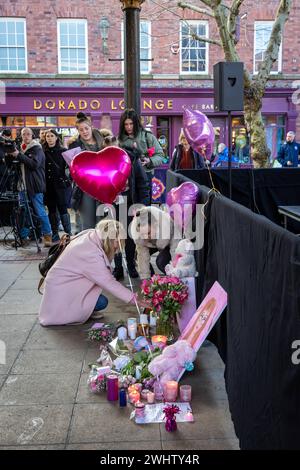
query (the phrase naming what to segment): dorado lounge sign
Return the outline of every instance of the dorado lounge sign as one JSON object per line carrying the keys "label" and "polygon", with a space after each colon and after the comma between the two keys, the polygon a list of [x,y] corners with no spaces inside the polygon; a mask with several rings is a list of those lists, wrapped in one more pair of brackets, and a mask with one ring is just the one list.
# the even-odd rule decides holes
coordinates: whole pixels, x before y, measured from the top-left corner
{"label": "dorado lounge sign", "polygon": [[[33,109],[36,111],[44,110],[57,111],[73,111],[88,110],[97,111],[101,110],[104,111],[125,110],[125,104],[123,99],[119,100],[109,99],[104,100],[96,99],[45,99],[47,100],[33,98]],[[150,99],[142,99],[142,110],[173,110],[173,100],[166,100],[160,99],[156,100]]]}

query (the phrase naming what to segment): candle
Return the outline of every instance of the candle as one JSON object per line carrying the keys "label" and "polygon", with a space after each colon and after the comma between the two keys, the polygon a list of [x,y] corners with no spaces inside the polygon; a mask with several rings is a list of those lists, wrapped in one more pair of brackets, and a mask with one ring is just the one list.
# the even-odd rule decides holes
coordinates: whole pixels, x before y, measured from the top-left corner
{"label": "candle", "polygon": [[118,339],[122,341],[123,341],[127,339],[127,329],[124,327],[119,327],[117,331]]}
{"label": "candle", "polygon": [[122,407],[126,407],[127,403],[126,392],[124,388],[122,388],[119,393],[119,406]]}
{"label": "candle", "polygon": [[135,416],[138,418],[143,418],[145,413],[145,404],[139,401],[135,403]]}
{"label": "candle", "polygon": [[148,324],[148,318],[147,314],[141,314],[140,317],[140,324]]}
{"label": "candle", "polygon": [[165,401],[170,402],[176,401],[177,396],[178,392],[178,383],[175,381],[169,381],[165,383],[164,388],[164,395]]}
{"label": "candle", "polygon": [[155,394],[153,392],[149,391],[149,393],[147,395],[147,400],[148,404],[153,404],[155,399]]}
{"label": "candle", "polygon": [[108,401],[117,401],[118,399],[118,388],[119,390],[118,383],[118,378],[116,375],[110,374],[112,375],[107,375],[107,397]]}
{"label": "candle", "polygon": [[163,387],[160,381],[158,379],[154,384],[154,391],[155,399],[160,401],[164,399],[164,392]]}
{"label": "candle", "polygon": [[131,340],[134,340],[136,338],[137,326],[136,324],[130,324],[128,327],[128,333]]}
{"label": "candle", "polygon": [[133,390],[130,392],[128,392],[128,398],[130,402],[130,403],[134,404],[140,401],[140,394],[137,390]]}
{"label": "candle", "polygon": [[152,311],[150,314],[150,327],[155,327],[156,325],[156,316]]}
{"label": "candle", "polygon": [[180,388],[180,400],[183,402],[189,402],[191,401],[192,387],[189,385],[181,385]]}
{"label": "candle", "polygon": [[137,319],[133,317],[129,318],[127,320],[127,325],[128,327],[133,324],[133,325],[137,325]]}
{"label": "candle", "polygon": [[167,337],[162,335],[154,335],[156,336],[152,336],[151,341],[153,346],[162,349],[166,346],[167,341]]}
{"label": "candle", "polygon": [[141,397],[145,400],[147,400],[147,396],[150,391],[147,389],[143,389],[141,392]]}
{"label": "candle", "polygon": [[185,416],[186,421],[191,422],[195,421],[194,420],[193,414],[192,411],[188,411]]}

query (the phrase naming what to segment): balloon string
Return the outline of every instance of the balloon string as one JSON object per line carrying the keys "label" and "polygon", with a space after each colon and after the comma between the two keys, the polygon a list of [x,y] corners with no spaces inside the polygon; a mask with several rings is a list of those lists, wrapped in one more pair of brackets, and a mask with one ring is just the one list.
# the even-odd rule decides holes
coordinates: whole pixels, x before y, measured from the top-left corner
{"label": "balloon string", "polygon": [[[124,263],[126,271],[128,276],[130,288],[133,294],[133,296],[136,308],[139,316],[141,315],[140,309],[137,300],[137,298],[135,294],[133,289],[133,285],[131,277],[129,273],[126,257],[123,249],[122,246],[119,234],[114,216],[111,207],[109,207],[109,210],[111,214],[111,216],[115,223],[115,228],[117,236],[120,252],[122,256],[122,260]],[[152,358],[152,353],[150,347],[150,346],[147,341],[147,345],[149,352],[150,357]],[[141,325],[144,337],[146,337],[146,333],[142,322]]]}

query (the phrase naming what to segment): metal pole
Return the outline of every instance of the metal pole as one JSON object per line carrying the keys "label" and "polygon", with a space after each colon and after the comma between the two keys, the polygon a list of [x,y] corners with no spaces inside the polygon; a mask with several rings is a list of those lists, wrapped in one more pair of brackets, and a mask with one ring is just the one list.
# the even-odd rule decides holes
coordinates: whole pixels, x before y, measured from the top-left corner
{"label": "metal pole", "polygon": [[231,111],[228,111],[228,162],[229,182],[229,198],[232,199],[232,124]]}
{"label": "metal pole", "polygon": [[124,94],[125,106],[128,108],[133,108],[140,117],[141,107],[140,73],[140,13],[141,5],[145,0],[120,0],[122,4],[122,8],[125,13],[124,18]]}

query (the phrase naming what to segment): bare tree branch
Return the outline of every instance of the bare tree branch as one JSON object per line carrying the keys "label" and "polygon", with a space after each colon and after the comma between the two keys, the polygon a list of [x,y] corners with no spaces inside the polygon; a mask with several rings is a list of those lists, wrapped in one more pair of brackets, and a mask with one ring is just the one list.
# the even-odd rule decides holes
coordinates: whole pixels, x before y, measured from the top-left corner
{"label": "bare tree branch", "polygon": [[268,45],[265,55],[264,61],[262,65],[256,78],[256,82],[261,89],[264,89],[273,65],[278,58],[278,54],[280,46],[282,39],[282,34],[285,23],[289,16],[292,0],[281,0],[276,14],[276,18],[273,26]]}
{"label": "bare tree branch", "polygon": [[196,40],[199,41],[208,43],[216,45],[222,48],[222,45],[220,41],[215,40],[204,37],[198,36],[197,34],[193,33],[191,33],[191,37]]}
{"label": "bare tree branch", "polygon": [[239,15],[241,5],[243,4],[244,0],[233,0],[229,16],[228,15],[228,20],[227,24],[229,32],[233,36],[236,30],[236,22]]}
{"label": "bare tree branch", "polygon": [[206,15],[211,17],[214,18],[214,13],[209,11],[205,9],[200,8],[188,3],[184,2],[179,2],[178,5],[179,7],[184,9],[187,8],[190,10],[192,10],[198,12],[198,13]]}

